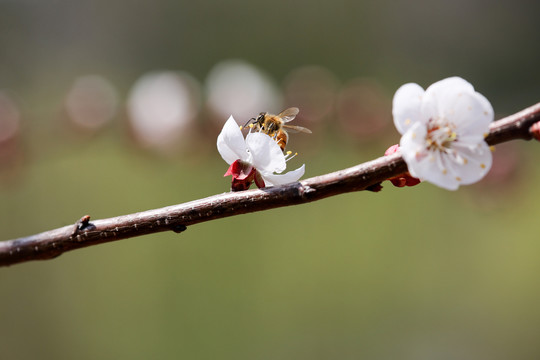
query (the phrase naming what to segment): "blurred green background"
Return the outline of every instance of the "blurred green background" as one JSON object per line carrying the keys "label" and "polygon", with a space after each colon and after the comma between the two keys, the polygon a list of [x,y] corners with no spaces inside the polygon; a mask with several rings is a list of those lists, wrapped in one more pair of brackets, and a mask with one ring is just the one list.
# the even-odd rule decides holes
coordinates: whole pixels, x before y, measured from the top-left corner
{"label": "blurred green background", "polygon": [[[386,1],[270,2],[104,1],[0,0],[0,240],[5,240],[71,224],[86,213],[97,219],[180,203],[227,191],[231,181],[222,177],[227,167],[215,149],[215,140],[228,114],[234,114],[240,124],[260,111],[278,112],[287,106],[301,107],[297,123],[313,129],[313,135],[292,135],[290,147],[301,154],[288,164],[293,169],[306,162],[306,178],[375,159],[400,139],[391,119],[391,96],[401,84],[412,81],[424,86],[451,75],[463,76],[491,101],[498,119],[540,101],[540,4],[535,1]],[[183,234],[161,233],[69,252],[54,260],[26,263],[0,269],[0,352],[2,359],[151,359],[539,359],[540,309],[540,240],[538,230],[540,188],[539,145],[516,141],[496,147],[494,168],[483,182],[451,193],[427,184],[400,190],[387,183],[381,193],[351,193],[309,204],[229,218],[192,226]]]}

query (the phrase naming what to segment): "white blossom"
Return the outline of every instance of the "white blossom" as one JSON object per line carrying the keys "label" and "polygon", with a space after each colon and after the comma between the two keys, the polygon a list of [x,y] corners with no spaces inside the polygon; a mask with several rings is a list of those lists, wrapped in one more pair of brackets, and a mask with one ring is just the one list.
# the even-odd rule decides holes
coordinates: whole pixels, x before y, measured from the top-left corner
{"label": "white blossom", "polygon": [[260,132],[248,133],[245,139],[239,127],[233,117],[230,116],[223,128],[217,139],[217,147],[220,154],[225,161],[232,166],[238,159],[249,168],[253,167],[260,175],[264,181],[264,186],[280,185],[297,181],[303,176],[305,169],[304,165],[295,170],[282,174],[286,167],[286,163],[288,156],[284,155],[278,144],[268,135]]}
{"label": "white blossom", "polygon": [[475,90],[471,84],[459,77],[451,77],[432,84],[425,91],[418,85],[413,83],[405,84],[397,90],[393,100],[393,117],[396,128],[401,133],[400,150],[412,176],[449,190],[456,190],[459,186],[477,182],[486,175],[492,165],[492,155],[489,147],[484,139],[489,131],[489,126],[494,117],[493,108],[487,99]]}

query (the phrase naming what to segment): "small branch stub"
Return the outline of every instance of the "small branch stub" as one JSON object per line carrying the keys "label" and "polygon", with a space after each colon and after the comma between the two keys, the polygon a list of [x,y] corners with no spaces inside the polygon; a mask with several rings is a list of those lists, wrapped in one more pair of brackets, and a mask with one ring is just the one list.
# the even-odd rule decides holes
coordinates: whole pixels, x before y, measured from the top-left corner
{"label": "small branch stub", "polygon": [[90,217],[90,215],[86,215],[82,217],[75,223],[74,229],[72,235],[76,235],[78,232],[87,228],[90,226],[94,226],[93,225],[89,223]]}

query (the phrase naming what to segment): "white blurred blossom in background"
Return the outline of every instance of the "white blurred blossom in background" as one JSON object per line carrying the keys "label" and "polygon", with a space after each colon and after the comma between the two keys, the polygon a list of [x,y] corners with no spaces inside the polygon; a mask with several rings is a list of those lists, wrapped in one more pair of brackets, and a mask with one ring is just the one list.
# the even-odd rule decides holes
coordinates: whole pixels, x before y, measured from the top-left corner
{"label": "white blurred blossom in background", "polygon": [[102,127],[113,119],[118,113],[119,98],[117,90],[111,82],[102,76],[98,75],[87,75],[76,78],[66,97],[65,104],[65,108],[69,119],[77,126],[87,130],[96,130]]}
{"label": "white blurred blossom in background", "polygon": [[129,120],[135,139],[144,147],[152,148],[158,150],[167,151],[178,146],[183,140],[187,140],[189,131],[199,113],[201,101],[200,83],[186,72],[161,71],[148,73],[140,77],[133,86],[128,97],[127,108]]}
{"label": "white blurred blossom in background", "polygon": [[279,90],[270,77],[254,66],[246,62],[239,60],[225,60],[215,65],[207,76],[206,83],[207,104],[212,113],[215,115],[215,121],[221,123],[223,118],[227,118],[232,114],[240,123],[244,123],[261,112],[265,112],[276,113],[282,110],[282,97]]}

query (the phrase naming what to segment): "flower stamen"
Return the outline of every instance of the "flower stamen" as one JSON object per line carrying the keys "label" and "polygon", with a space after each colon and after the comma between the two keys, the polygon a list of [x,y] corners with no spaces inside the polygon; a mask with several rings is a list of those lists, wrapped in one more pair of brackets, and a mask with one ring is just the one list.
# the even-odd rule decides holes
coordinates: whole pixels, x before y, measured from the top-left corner
{"label": "flower stamen", "polygon": [[285,157],[285,161],[289,161],[290,160],[296,156],[299,154],[296,151],[293,155],[292,152],[293,151],[287,151]]}
{"label": "flower stamen", "polygon": [[426,143],[428,150],[434,151],[438,151],[444,153],[448,153],[452,143],[458,140],[458,134],[452,129],[456,127],[444,118],[439,118],[435,120],[431,119],[428,122],[428,126],[426,138]]}

